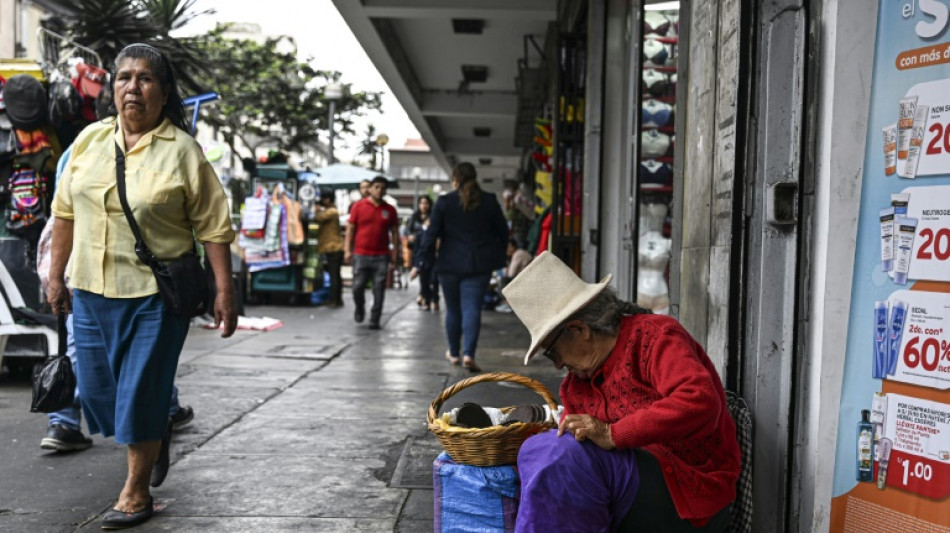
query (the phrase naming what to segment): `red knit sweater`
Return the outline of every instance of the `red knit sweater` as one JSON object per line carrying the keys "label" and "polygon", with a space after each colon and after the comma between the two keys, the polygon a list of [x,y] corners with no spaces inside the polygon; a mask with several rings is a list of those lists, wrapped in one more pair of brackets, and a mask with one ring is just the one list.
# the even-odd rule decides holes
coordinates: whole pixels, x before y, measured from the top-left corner
{"label": "red knit sweater", "polygon": [[568,373],[559,390],[567,414],[586,414],[611,424],[611,436],[619,449],[642,448],[653,454],[659,462],[678,514],[699,527],[735,499],[735,485],[740,471],[740,450],[737,442],[735,425],[728,411],[723,388],[715,368],[702,348],[674,318],[658,315],[643,314],[623,318],[616,346],[601,368],[588,380],[582,380]]}

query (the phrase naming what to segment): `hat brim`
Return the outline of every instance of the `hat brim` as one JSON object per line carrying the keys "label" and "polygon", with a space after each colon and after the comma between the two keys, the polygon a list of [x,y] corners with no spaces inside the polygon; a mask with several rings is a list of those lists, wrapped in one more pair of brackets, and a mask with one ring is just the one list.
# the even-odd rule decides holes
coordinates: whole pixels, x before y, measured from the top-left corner
{"label": "hat brim", "polygon": [[524,358],[524,365],[528,364],[530,359],[536,355],[541,345],[542,341],[546,338],[569,317],[592,301],[597,296],[607,287],[612,278],[612,274],[608,274],[598,283],[588,285],[584,291],[571,301],[570,305],[565,306],[561,309],[549,320],[545,326],[533,334],[531,344]]}

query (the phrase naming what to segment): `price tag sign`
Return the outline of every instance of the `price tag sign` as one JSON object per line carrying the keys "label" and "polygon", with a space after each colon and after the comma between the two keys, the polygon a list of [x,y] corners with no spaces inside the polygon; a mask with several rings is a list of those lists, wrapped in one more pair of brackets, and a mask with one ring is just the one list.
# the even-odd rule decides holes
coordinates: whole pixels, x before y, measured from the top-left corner
{"label": "price tag sign", "polygon": [[950,186],[932,186],[928,187],[906,187],[902,192],[910,195],[907,216],[919,220],[912,248],[908,279],[915,280],[950,281]]}
{"label": "price tag sign", "polygon": [[891,295],[889,303],[892,308],[896,299],[907,303],[907,312],[897,355],[896,372],[890,375],[886,379],[910,383],[941,390],[950,389],[950,329],[947,321],[950,316],[950,294],[919,291],[898,291]]}
{"label": "price tag sign", "polygon": [[950,79],[943,79],[938,81],[916,84],[908,90],[906,96],[918,96],[917,106],[924,105],[929,106],[928,118],[925,126],[924,137],[916,177],[943,175],[950,173]]}
{"label": "price tag sign", "polygon": [[936,500],[942,500],[950,495],[950,405],[894,394],[888,394],[884,434],[892,441],[893,447],[889,460],[886,481],[887,486],[899,488]]}

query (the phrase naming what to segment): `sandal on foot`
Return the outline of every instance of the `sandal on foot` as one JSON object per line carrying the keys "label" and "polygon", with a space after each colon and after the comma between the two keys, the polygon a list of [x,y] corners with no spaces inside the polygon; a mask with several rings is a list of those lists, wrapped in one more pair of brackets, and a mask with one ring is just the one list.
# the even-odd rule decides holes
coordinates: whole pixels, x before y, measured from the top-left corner
{"label": "sandal on foot", "polygon": [[473,358],[469,356],[465,356],[463,362],[463,367],[471,372],[481,372],[482,369],[476,364]]}
{"label": "sandal on foot", "polygon": [[461,358],[452,356],[450,351],[446,351],[445,354],[445,358],[454,366],[458,366],[460,363],[460,359]]}

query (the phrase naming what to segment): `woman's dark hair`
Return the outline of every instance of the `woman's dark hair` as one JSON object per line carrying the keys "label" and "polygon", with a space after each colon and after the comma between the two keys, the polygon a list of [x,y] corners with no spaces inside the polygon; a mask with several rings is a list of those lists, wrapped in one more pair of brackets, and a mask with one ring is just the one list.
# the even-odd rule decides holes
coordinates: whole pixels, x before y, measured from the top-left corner
{"label": "woman's dark hair", "polygon": [[[424,222],[426,218],[431,217],[433,202],[431,198],[427,195],[421,195],[418,200],[416,204],[416,208],[411,215],[410,220],[415,222],[420,223]],[[424,200],[428,201],[429,205],[429,212],[424,215],[418,205]]]}
{"label": "woman's dark hair", "polygon": [[611,287],[607,287],[587,304],[564,321],[579,320],[587,324],[593,332],[603,335],[615,335],[619,333],[621,319],[626,315],[647,314],[652,314],[652,312],[633,303],[621,300]]}
{"label": "woman's dark hair", "polygon": [[460,198],[463,211],[469,211],[477,209],[480,203],[482,192],[476,180],[477,176],[475,168],[471,163],[464,162],[456,165],[453,171],[452,178],[458,180]]}
{"label": "woman's dark hair", "polygon": [[[190,135],[191,131],[185,118],[185,113],[183,101],[178,89],[176,78],[170,63],[160,51],[151,45],[140,43],[134,43],[123,48],[116,57],[113,72],[113,80],[121,61],[125,59],[145,59],[158,78],[162,89],[169,95],[161,113],[176,127]],[[110,109],[110,114],[118,114],[113,103]]]}

